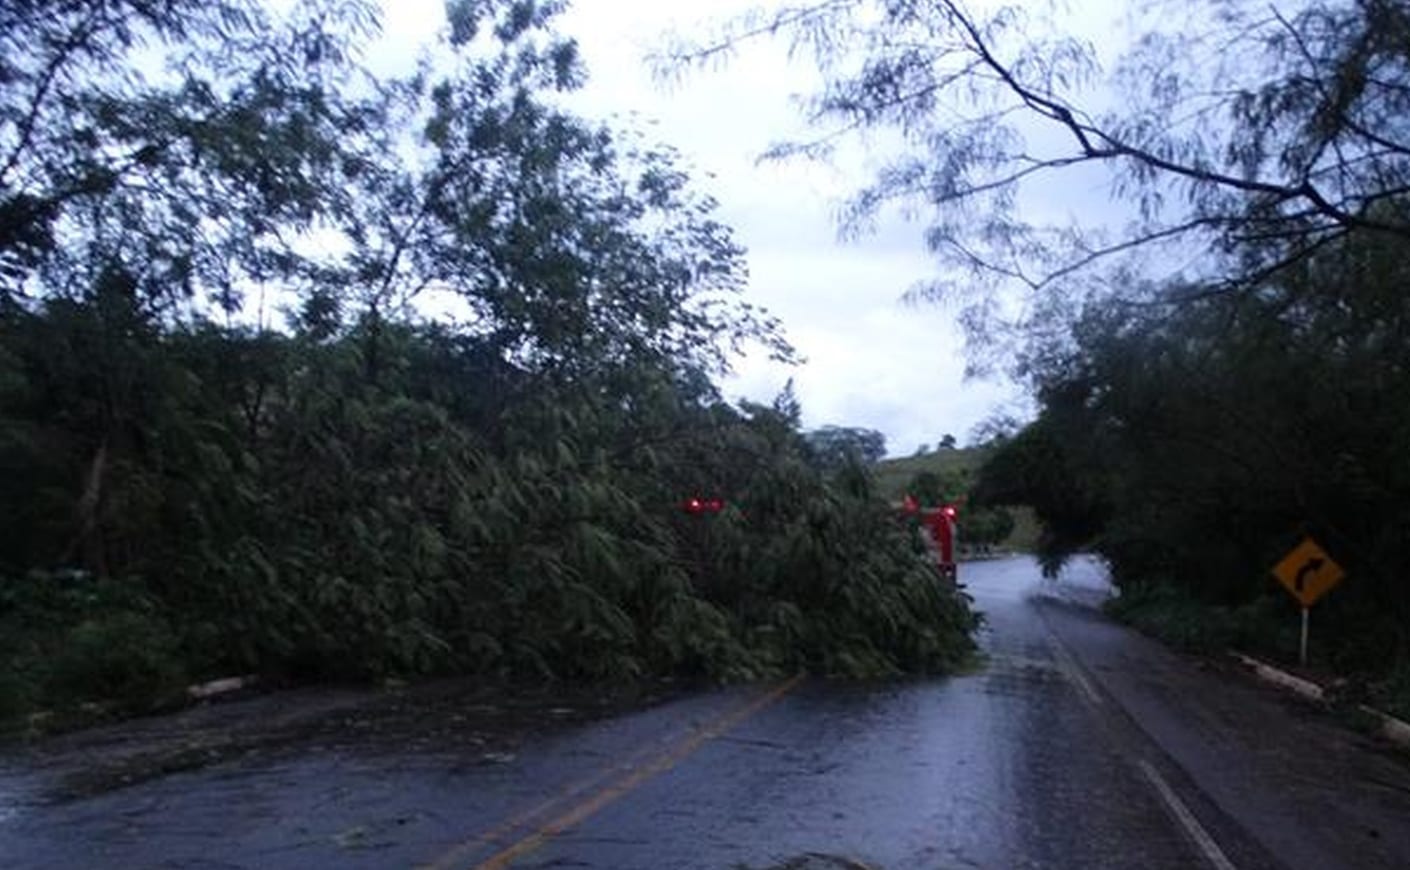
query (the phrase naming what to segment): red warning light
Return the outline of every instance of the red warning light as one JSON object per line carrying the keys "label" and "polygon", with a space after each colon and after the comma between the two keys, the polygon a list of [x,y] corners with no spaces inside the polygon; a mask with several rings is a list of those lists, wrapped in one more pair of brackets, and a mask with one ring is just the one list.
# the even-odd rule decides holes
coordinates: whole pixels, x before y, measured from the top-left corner
{"label": "red warning light", "polygon": [[685,500],[681,505],[684,511],[691,514],[717,513],[723,510],[725,502],[718,498],[708,498],[692,497]]}

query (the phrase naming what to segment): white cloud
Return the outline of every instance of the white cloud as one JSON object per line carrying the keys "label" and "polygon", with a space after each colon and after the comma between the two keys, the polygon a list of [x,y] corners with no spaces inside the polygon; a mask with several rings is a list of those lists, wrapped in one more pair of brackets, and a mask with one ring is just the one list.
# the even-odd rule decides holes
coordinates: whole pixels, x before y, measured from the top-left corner
{"label": "white cloud", "polygon": [[[635,114],[658,121],[651,133],[678,147],[697,168],[715,174],[707,189],[721,201],[721,213],[750,251],[750,298],[778,315],[807,363],[793,369],[755,358],[743,360],[725,386],[726,394],[766,402],[792,377],[809,426],[836,424],[872,427],[885,433],[893,453],[905,453],[948,432],[961,438],[994,408],[1016,395],[1012,386],[964,381],[962,339],[951,312],[936,307],[903,305],[900,297],[914,282],[935,274],[918,226],[887,226],[882,233],[854,244],[838,243],[834,215],[843,197],[869,180],[865,156],[841,157],[833,167],[794,163],[758,165],[757,156],[772,143],[807,132],[791,98],[816,86],[816,72],[802,63],[789,63],[783,44],[765,42],[741,49],[723,68],[692,73],[669,87],[655,80],[643,60],[667,28],[691,29],[674,5],[616,0],[581,0],[564,19],[562,29],[579,40],[591,80],[574,102],[582,112]],[[710,14],[724,16],[751,3],[710,4]]]}
{"label": "white cloud", "polygon": [[[648,124],[646,134],[678,148],[695,171],[698,183],[721,202],[721,214],[750,252],[749,300],[777,314],[807,363],[791,369],[755,357],[741,360],[724,387],[727,396],[769,401],[792,376],[809,426],[829,424],[864,426],[885,432],[893,453],[906,453],[949,432],[961,438],[994,407],[1017,395],[1012,386],[963,381],[962,341],[950,312],[933,306],[905,306],[899,298],[916,281],[934,274],[918,226],[887,226],[878,236],[845,246],[837,241],[833,215],[843,196],[869,180],[865,154],[839,159],[836,166],[757,164],[757,156],[772,143],[806,132],[791,98],[814,87],[817,73],[802,62],[790,63],[783,45],[765,42],[743,48],[720,70],[695,72],[670,87],[654,79],[645,58],[668,28],[692,33],[702,11],[716,20],[754,4],[735,0],[698,5],[683,14],[679,5],[641,0],[579,0],[560,21],[559,28],[578,40],[590,77],[588,85],[568,102],[584,115]],[[436,0],[387,0],[386,35],[373,63],[383,69],[388,57],[410,57],[415,43],[429,39],[441,22],[441,5]]]}

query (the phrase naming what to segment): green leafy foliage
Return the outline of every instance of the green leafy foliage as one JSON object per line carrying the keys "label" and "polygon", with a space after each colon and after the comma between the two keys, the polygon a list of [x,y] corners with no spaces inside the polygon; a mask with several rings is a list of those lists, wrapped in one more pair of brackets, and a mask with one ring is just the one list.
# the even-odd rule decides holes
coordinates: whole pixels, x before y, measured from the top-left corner
{"label": "green leafy foliage", "polygon": [[[83,608],[49,608],[48,647],[12,650],[12,669],[54,655],[42,697],[155,697],[181,673],[214,674],[254,670],[301,680],[476,672],[553,679],[620,680],[660,674],[710,680],[757,678],[803,670],[851,676],[944,671],[968,655],[973,618],[964,599],[947,590],[860,465],[828,477],[814,467],[798,424],[772,408],[734,409],[667,372],[622,374],[642,408],[625,418],[597,382],[530,396],[503,409],[503,430],[494,439],[471,424],[482,383],[444,382],[445,402],[432,402],[415,395],[433,372],[455,371],[463,349],[444,343],[437,328],[398,327],[385,338],[406,356],[384,356],[403,383],[358,387],[360,334],[313,347],[298,337],[227,332],[208,326],[152,337],[151,355],[211,388],[190,393],[190,404],[144,421],[145,444],[111,452],[101,485],[90,533],[95,562],[119,569],[141,610],[93,599]],[[6,565],[16,571],[35,553],[62,553],[74,528],[42,525]],[[729,500],[719,515],[686,515],[678,502],[706,484]],[[241,402],[261,381],[268,386],[252,435]],[[266,364],[229,370],[220,356],[262,357]],[[13,618],[26,621],[43,607],[15,598]],[[10,489],[5,508],[23,517],[26,492]],[[45,315],[23,315],[20,328],[46,323]]]}
{"label": "green leafy foliage", "polygon": [[[12,9],[0,94],[0,144],[14,159],[0,169],[0,512],[0,675],[5,713],[109,698],[145,710],[191,679],[253,671],[291,679],[362,679],[456,673],[578,680],[749,679],[799,670],[857,676],[946,670],[968,654],[974,619],[963,596],[944,586],[848,450],[822,469],[788,395],[771,407],[723,403],[711,381],[746,342],[791,359],[774,320],[741,300],[744,254],[670,152],[562,112],[548,95],[582,80],[572,43],[549,29],[558,3],[452,3],[445,62],[404,79],[371,82],[349,61],[369,20],[360,4],[310,3],[281,18],[249,4],[121,3]],[[133,73],[145,43],[171,70],[147,83]],[[691,495],[724,499],[724,511],[702,517],[679,509]],[[272,329],[262,301],[266,295],[287,304],[286,325]]]}
{"label": "green leafy foliage", "polygon": [[838,470],[850,462],[876,463],[886,455],[885,435],[874,430],[852,427],[827,426],[808,432],[805,437],[814,464],[826,470]]}
{"label": "green leafy foliage", "polygon": [[[1379,673],[1410,654],[1403,565],[1409,556],[1402,533],[1410,484],[1400,444],[1410,424],[1406,356],[1405,245],[1389,236],[1359,235],[1326,249],[1250,295],[1215,294],[1192,302],[1176,287],[1180,305],[1143,308],[1092,307],[1074,323],[1071,340],[1033,353],[1030,371],[1044,410],[1036,422],[999,449],[981,475],[979,490],[995,501],[1018,499],[1031,503],[1046,526],[1043,550],[1052,565],[1079,548],[1091,547],[1107,558],[1123,591],[1162,582],[1199,605],[1238,610],[1271,595],[1286,625],[1296,625],[1296,606],[1275,584],[1269,570],[1303,535],[1313,535],[1347,569],[1348,579],[1317,606],[1318,641],[1312,653],[1324,663],[1348,671]],[[1286,646],[1267,641],[1270,652],[1286,652]]]}
{"label": "green leafy foliage", "polygon": [[952,498],[966,492],[972,484],[975,473],[988,454],[988,448],[959,448],[952,450],[940,450],[923,454],[884,460],[877,464],[873,470],[881,495],[898,503],[919,479],[924,486],[931,475],[939,482],[937,495]]}
{"label": "green leafy foliage", "polygon": [[1209,605],[1193,598],[1179,587],[1168,583],[1154,582],[1141,585],[1128,586],[1119,597],[1110,600],[1106,610],[1116,617],[1179,648],[1204,654],[1222,655],[1229,649],[1256,649],[1286,656],[1295,656],[1299,639],[1295,622],[1288,620],[1286,603],[1270,592],[1238,606]]}
{"label": "green leafy foliage", "polygon": [[963,483],[958,475],[948,475],[943,477],[934,471],[925,470],[917,473],[910,481],[906,488],[906,494],[915,499],[918,504],[927,507],[935,507],[952,502],[962,494],[964,489]]}
{"label": "green leafy foliage", "polygon": [[10,716],[38,706],[43,708],[81,698],[120,702],[123,708],[140,713],[179,695],[184,686],[184,666],[172,628],[140,582],[99,579],[83,572],[36,572],[20,577],[5,577],[0,585],[0,662],[4,662],[4,679],[0,681],[0,709]]}
{"label": "green leafy foliage", "polygon": [[1006,507],[971,507],[960,512],[957,519],[958,529],[961,545],[986,551],[1010,539],[1017,527],[1017,521],[1013,513]]}

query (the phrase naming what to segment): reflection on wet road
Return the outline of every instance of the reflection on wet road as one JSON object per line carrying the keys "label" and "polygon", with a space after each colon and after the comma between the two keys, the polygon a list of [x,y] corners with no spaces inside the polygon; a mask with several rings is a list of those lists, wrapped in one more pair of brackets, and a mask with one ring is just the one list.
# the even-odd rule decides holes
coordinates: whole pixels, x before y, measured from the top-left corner
{"label": "reflection on wet road", "polygon": [[1087,606],[1105,592],[1099,571],[1080,564],[1057,584],[1042,580],[1030,559],[966,564],[963,578],[989,620],[981,638],[987,660],[972,673],[945,679],[866,686],[801,681],[726,690],[551,734],[491,764],[450,751],[284,753],[173,775],[85,800],[0,811],[0,865],[8,867],[437,867],[746,868],[1155,867],[1410,867],[1410,778],[1403,767],[1324,719],[1226,674],[1212,673],[1106,622]]}

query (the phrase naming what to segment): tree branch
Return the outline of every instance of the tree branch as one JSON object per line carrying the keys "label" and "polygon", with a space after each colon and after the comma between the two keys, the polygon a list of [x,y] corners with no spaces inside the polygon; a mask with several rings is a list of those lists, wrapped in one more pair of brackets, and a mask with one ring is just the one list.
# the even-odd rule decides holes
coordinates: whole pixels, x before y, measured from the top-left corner
{"label": "tree branch", "polygon": [[1260,193],[1288,199],[1300,199],[1311,203],[1318,212],[1340,225],[1373,229],[1410,237],[1410,226],[1367,219],[1351,213],[1331,202],[1308,180],[1294,185],[1244,178],[1167,159],[1124,141],[1114,134],[1093,125],[1079,121],[1071,108],[1058,100],[1040,94],[1021,83],[1009,68],[997,59],[972,20],[950,0],[945,0],[944,6],[970,39],[972,48],[984,62],[1016,96],[1037,113],[1059,123],[1069,131],[1086,157],[1099,160],[1127,158],[1177,177],[1250,193]]}
{"label": "tree branch", "polygon": [[44,103],[62,67],[67,63],[74,52],[87,43],[97,29],[91,23],[97,18],[102,7],[96,4],[91,8],[87,17],[58,48],[56,53],[45,67],[39,78],[25,115],[17,125],[17,135],[15,144],[0,170],[0,184],[4,184],[8,175],[13,171],[29,146]]}

